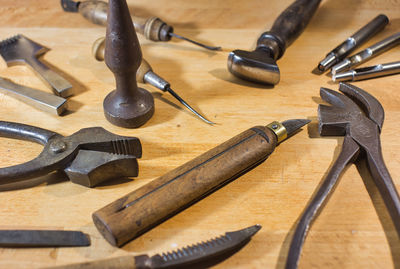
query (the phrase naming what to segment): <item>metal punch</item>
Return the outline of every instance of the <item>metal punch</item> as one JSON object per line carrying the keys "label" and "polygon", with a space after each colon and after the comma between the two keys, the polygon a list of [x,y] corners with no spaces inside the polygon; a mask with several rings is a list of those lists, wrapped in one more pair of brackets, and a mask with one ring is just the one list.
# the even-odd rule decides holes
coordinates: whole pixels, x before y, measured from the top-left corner
{"label": "metal punch", "polygon": [[380,54],[394,47],[400,43],[400,32],[397,33],[386,38],[380,41],[360,52],[350,57],[345,59],[339,63],[333,66],[331,72],[333,76],[344,71],[359,65]]}
{"label": "metal punch", "polygon": [[121,177],[138,176],[138,167],[137,158],[140,158],[142,154],[141,144],[139,138],[121,136],[111,133],[100,127],[84,128],[73,134],[65,137],[57,133],[37,127],[13,122],[0,121],[0,136],[34,142],[44,145],[43,151],[34,159],[25,163],[0,169],[0,185],[12,184],[46,175],[52,172],[59,171],[64,171],[69,179],[73,182],[88,187],[93,187],[100,183],[110,179]]}
{"label": "metal punch", "polygon": [[297,268],[303,244],[314,220],[321,213],[323,206],[334,190],[338,182],[340,176],[348,165],[356,162],[360,158],[365,159],[368,165],[368,171],[372,177],[390,215],[398,235],[400,236],[400,200],[399,195],[388,171],[383,159],[380,140],[380,135],[384,120],[384,109],[377,99],[365,91],[350,84],[341,83],[339,89],[343,94],[337,92],[326,88],[321,88],[320,92],[321,98],[331,104],[331,106],[323,105],[319,105],[318,111],[319,117],[319,131],[322,136],[344,136],[341,152],[324,180],[323,180],[309,204],[300,217],[290,245],[286,265],[286,269]]}
{"label": "metal punch", "polygon": [[385,76],[392,75],[400,73],[400,61],[388,63],[383,64],[379,64],[374,66],[365,67],[347,71],[333,75],[332,78],[333,81],[355,81],[368,79]]}
{"label": "metal punch", "polygon": [[383,29],[387,25],[389,21],[388,16],[381,14],[376,17],[370,22],[344,41],[330,52],[326,56],[318,65],[316,69],[320,72],[324,72],[331,67],[339,62],[343,59],[353,51]]}

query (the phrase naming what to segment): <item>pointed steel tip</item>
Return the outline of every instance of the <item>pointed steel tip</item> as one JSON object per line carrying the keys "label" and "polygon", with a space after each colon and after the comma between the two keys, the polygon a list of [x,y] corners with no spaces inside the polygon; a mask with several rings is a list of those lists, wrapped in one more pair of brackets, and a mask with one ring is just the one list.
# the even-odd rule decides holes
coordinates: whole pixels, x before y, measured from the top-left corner
{"label": "pointed steel tip", "polygon": [[182,36],[172,32],[169,32],[169,34],[171,37],[175,37],[179,39],[187,41],[191,43],[199,46],[209,50],[222,50],[222,48],[218,46],[211,46],[203,44],[197,41],[195,41],[186,37]]}
{"label": "pointed steel tip", "polygon": [[248,234],[249,237],[250,235],[250,237],[257,233],[262,227],[260,224],[256,224],[256,225],[251,226],[244,229],[242,231]]}
{"label": "pointed steel tip", "polygon": [[311,122],[310,120],[306,119],[290,119],[292,120],[287,120],[281,123],[286,128],[288,137],[295,133],[298,130],[302,127]]}
{"label": "pointed steel tip", "polygon": [[241,240],[246,240],[250,238],[258,232],[262,227],[260,224],[255,224],[257,225],[250,226],[246,228],[239,230],[230,232],[226,232],[225,235],[229,235],[231,236],[235,235],[236,236],[240,236]]}
{"label": "pointed steel tip", "polygon": [[182,104],[199,118],[205,122],[211,125],[217,124],[207,119],[193,108],[185,101],[174,91],[169,87],[170,86],[166,87],[166,90]]}

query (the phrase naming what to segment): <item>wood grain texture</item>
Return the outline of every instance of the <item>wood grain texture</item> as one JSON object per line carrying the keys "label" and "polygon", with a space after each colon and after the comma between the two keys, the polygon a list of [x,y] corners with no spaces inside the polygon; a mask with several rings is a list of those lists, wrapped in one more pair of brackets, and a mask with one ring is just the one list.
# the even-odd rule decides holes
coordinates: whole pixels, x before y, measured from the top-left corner
{"label": "wood grain texture", "polygon": [[[182,41],[174,40],[168,43],[155,43],[140,37],[143,55],[157,73],[168,80],[174,90],[193,106],[219,125],[212,127],[197,119],[170,96],[147,85],[140,85],[152,92],[155,99],[155,115],[140,129],[124,129],[112,125],[104,118],[102,105],[104,97],[115,88],[114,78],[103,62],[94,61],[91,54],[92,43],[105,34],[105,29],[87,22],[77,14],[62,13],[59,1],[2,0],[0,10],[2,20],[0,40],[20,33],[52,49],[41,58],[71,81],[77,93],[70,100],[70,112],[61,118],[37,110],[4,94],[0,94],[0,120],[20,122],[46,128],[67,136],[84,127],[101,126],[114,133],[139,137],[143,147],[143,158],[139,160],[140,176],[130,181],[118,180],[112,184],[90,189],[66,181],[62,174],[56,174],[36,180],[37,186],[0,192],[0,228],[40,228],[77,229],[90,234],[93,246],[86,248],[46,249],[0,249],[0,268],[37,268],[121,256],[129,252],[134,255],[159,253],[258,223],[264,226],[246,247],[215,268],[283,268],[291,233],[297,219],[340,150],[342,138],[319,137],[315,126],[320,87],[339,88],[324,75],[318,76],[310,73],[325,54],[378,14],[385,13],[391,21],[384,31],[365,44],[362,49],[400,30],[400,2],[393,0],[325,0],[304,32],[292,45],[278,62],[282,81],[272,89],[235,79],[226,69],[228,53],[234,49],[253,49],[260,33],[272,26],[274,19],[293,1],[203,0],[197,1],[175,0],[129,0],[128,4],[133,14],[143,16],[158,16],[175,27],[175,32],[209,44],[223,46],[222,52],[209,52]],[[314,122],[294,137],[278,146],[268,160],[255,169],[119,249],[106,242],[95,228],[91,218],[93,212],[251,127],[289,118],[311,118]],[[368,177],[362,178],[354,165],[346,171],[325,209],[314,224],[306,241],[299,268],[388,268],[400,266],[400,244],[375,187]],[[380,99],[386,113],[381,137],[384,159],[396,185],[400,189],[400,95],[400,75],[353,83]],[[40,153],[41,146],[27,142],[1,138],[0,143],[0,167],[25,162]],[[27,66],[8,67],[0,60],[0,75],[17,83],[52,92]],[[394,61],[400,58],[400,51],[398,47],[369,61],[367,65]]]}

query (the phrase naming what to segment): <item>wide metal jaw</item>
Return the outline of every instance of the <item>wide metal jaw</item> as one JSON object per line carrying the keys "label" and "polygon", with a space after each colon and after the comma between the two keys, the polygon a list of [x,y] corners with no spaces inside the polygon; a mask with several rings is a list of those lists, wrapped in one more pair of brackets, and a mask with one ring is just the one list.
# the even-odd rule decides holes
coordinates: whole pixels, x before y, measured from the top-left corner
{"label": "wide metal jaw", "polygon": [[278,67],[275,61],[267,52],[260,50],[250,51],[252,52],[241,50],[235,50],[230,53],[228,59],[228,70],[234,75],[238,77],[246,80],[263,84],[272,85],[276,85],[280,80],[280,72]]}

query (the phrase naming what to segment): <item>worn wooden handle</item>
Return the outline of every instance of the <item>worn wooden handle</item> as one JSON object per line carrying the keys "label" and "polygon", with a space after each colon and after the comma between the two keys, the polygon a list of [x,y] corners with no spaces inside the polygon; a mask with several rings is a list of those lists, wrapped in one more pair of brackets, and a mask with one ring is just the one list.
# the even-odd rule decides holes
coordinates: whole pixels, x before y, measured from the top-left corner
{"label": "worn wooden handle", "polygon": [[94,213],[92,217],[96,226],[102,235],[113,245],[120,246],[133,239],[189,206],[223,185],[243,174],[263,161],[273,152],[277,143],[276,135],[267,127],[256,126],[236,136],[190,161],[117,200]]}
{"label": "worn wooden handle", "polygon": [[[257,42],[258,46],[262,46],[265,44],[270,44],[271,41],[276,42],[279,47],[279,54],[274,58],[278,59],[282,56],[287,47],[292,44],[303,31],[308,24],[318,7],[321,1],[322,0],[297,0],[288,7],[283,11],[275,21],[270,31],[263,33]],[[277,50],[274,47],[273,50]]]}
{"label": "worn wooden handle", "polygon": [[[98,25],[105,26],[107,25],[107,19],[108,3],[103,1],[93,0],[87,1],[82,1],[79,6],[79,13],[85,18],[91,22]],[[162,26],[163,22],[157,18],[146,18],[135,16],[131,16],[136,32],[145,35],[148,39],[157,41],[159,40],[158,33],[159,29],[157,28]]]}
{"label": "worn wooden handle", "polygon": [[99,260],[81,263],[71,264],[45,268],[48,269],[134,269],[136,268],[135,264],[135,260],[134,256],[121,256],[121,257]]}
{"label": "worn wooden handle", "polygon": [[[105,45],[105,37],[101,37],[94,42],[92,48],[92,53],[95,59],[99,61],[104,61]],[[144,78],[145,74],[150,71],[152,71],[152,69],[148,62],[143,58],[142,59],[141,64],[138,69],[136,73],[136,78],[137,82],[141,83],[145,83]]]}

